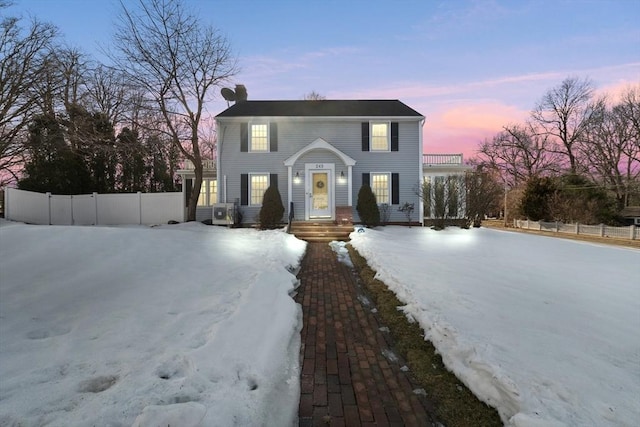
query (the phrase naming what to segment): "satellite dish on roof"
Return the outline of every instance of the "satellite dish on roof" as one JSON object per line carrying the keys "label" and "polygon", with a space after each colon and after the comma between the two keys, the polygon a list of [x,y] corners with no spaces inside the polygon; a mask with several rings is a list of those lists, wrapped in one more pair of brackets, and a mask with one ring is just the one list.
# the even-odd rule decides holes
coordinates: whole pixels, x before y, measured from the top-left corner
{"label": "satellite dish on roof", "polygon": [[226,101],[228,106],[230,101],[232,102],[236,100],[236,93],[231,89],[226,87],[221,89],[221,94]]}

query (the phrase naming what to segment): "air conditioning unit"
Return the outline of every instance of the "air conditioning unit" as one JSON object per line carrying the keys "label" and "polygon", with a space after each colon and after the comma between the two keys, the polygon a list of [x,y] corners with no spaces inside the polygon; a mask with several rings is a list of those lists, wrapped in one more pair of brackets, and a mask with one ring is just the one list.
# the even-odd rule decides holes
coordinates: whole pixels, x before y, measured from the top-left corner
{"label": "air conditioning unit", "polygon": [[212,224],[221,225],[233,225],[235,217],[235,207],[233,203],[218,203],[213,205],[212,220]]}

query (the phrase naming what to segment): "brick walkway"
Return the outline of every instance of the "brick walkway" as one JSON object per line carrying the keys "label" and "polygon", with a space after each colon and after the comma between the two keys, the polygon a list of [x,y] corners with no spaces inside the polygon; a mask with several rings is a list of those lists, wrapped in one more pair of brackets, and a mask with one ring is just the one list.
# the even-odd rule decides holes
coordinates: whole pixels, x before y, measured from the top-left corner
{"label": "brick walkway", "polygon": [[403,363],[390,349],[390,338],[376,318],[373,307],[362,291],[351,268],[337,261],[337,257],[327,243],[309,243],[299,276],[301,283],[296,299],[303,307],[301,395],[299,410],[299,426],[430,426],[436,424],[426,410],[428,403],[422,395],[413,392],[418,388],[412,381],[409,375],[401,370]]}

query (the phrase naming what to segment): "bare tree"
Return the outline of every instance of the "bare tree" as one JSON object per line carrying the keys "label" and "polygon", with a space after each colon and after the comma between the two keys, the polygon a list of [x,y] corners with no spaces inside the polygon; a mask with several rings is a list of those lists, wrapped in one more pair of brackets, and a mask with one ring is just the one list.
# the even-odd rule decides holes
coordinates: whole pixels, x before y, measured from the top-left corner
{"label": "bare tree", "polygon": [[188,220],[195,220],[196,207],[203,175],[203,166],[199,135],[201,122],[206,103],[216,93],[212,90],[237,73],[236,61],[232,56],[228,41],[213,27],[203,25],[196,15],[189,12],[182,0],[138,0],[133,7],[120,1],[121,11],[114,38],[116,53],[111,56],[117,67],[125,72],[130,80],[135,83],[150,100],[163,119],[163,128],[159,129],[167,134],[172,142],[194,166],[195,178],[188,206]]}
{"label": "bare tree", "polygon": [[424,207],[424,216],[428,218],[433,218],[435,228],[442,229],[446,227],[449,219],[459,219],[465,216],[464,208],[465,204],[466,194],[464,190],[464,175],[448,175],[446,176],[435,176],[430,179],[425,180],[421,185],[416,186],[414,192],[422,199]]}
{"label": "bare tree", "polygon": [[481,223],[485,216],[491,213],[497,213],[500,209],[500,201],[503,194],[503,189],[496,177],[489,171],[480,166],[476,170],[467,172],[465,176],[466,206],[466,217],[472,227],[480,227]]}
{"label": "bare tree", "polygon": [[619,210],[627,205],[631,188],[640,179],[640,145],[638,141],[639,132],[634,123],[640,121],[639,99],[634,101],[634,89],[629,89],[623,96],[622,103],[609,107],[603,98],[594,108],[594,117],[587,129],[585,140],[581,147],[583,157],[588,160],[588,172],[592,179],[615,194]]}
{"label": "bare tree", "polygon": [[569,163],[569,170],[573,175],[579,172],[578,146],[584,139],[584,134],[593,114],[592,101],[594,94],[593,83],[587,79],[580,79],[576,77],[568,77],[559,85],[549,90],[543,97],[531,114],[532,118],[545,130],[546,134],[556,139],[557,146],[554,151],[565,156]]}
{"label": "bare tree", "polygon": [[[33,114],[37,99],[29,88],[41,78],[44,62],[44,58],[57,34],[57,30],[54,26],[34,20],[24,32],[17,18],[2,16],[0,20],[0,186],[16,178],[16,167],[22,163],[22,154],[24,150],[24,131]],[[8,7],[9,2],[0,2],[0,10]]]}
{"label": "bare tree", "polygon": [[490,141],[486,139],[481,145],[478,153],[480,158],[474,160],[474,163],[483,164],[487,168],[499,171],[505,184],[514,187],[526,182],[530,177],[558,171],[559,167],[558,155],[552,152],[548,136],[540,133],[530,122],[524,125],[508,125]]}
{"label": "bare tree", "polygon": [[326,97],[318,93],[314,90],[313,89],[310,93],[306,94],[303,96],[303,100],[312,101],[326,100]]}

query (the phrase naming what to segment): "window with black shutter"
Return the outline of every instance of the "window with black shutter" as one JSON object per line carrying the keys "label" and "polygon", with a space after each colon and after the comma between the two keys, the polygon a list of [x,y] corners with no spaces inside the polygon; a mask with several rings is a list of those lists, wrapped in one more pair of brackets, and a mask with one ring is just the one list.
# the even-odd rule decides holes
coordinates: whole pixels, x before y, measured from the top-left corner
{"label": "window with black shutter", "polygon": [[249,183],[248,174],[241,174],[241,205],[246,206],[249,204]]}
{"label": "window with black shutter", "polygon": [[392,173],[391,176],[391,204],[396,205],[400,204],[399,185],[399,173]]}
{"label": "window with black shutter", "polygon": [[277,123],[273,122],[270,125],[269,146],[270,144],[269,151],[273,152],[277,152],[278,150],[278,130]]}
{"label": "window with black shutter", "polygon": [[398,122],[392,122],[391,125],[391,151],[399,151],[399,126]]}
{"label": "window with black shutter", "polygon": [[240,151],[243,152],[248,152],[248,123],[241,123],[240,132]]}

